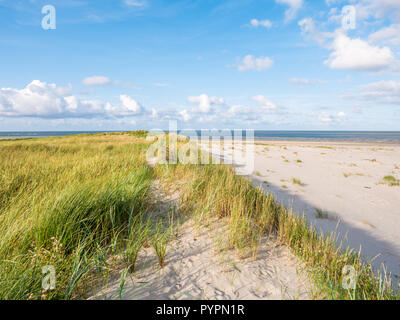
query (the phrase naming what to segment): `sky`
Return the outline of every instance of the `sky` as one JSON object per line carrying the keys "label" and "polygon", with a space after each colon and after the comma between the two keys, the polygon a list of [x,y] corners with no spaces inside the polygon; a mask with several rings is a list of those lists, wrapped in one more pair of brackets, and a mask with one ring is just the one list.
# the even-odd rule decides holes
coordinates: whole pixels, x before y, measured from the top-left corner
{"label": "sky", "polygon": [[168,129],[170,120],[177,121],[179,129],[334,130],[400,130],[400,0],[102,0],[0,0],[0,131],[31,131]]}

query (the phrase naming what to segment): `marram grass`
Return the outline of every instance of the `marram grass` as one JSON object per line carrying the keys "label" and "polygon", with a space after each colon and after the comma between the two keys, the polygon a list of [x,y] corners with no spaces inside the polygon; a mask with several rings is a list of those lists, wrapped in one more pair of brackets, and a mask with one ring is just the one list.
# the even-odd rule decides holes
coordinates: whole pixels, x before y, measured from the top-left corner
{"label": "marram grass", "polygon": [[[323,236],[307,223],[305,217],[300,217],[282,205],[278,204],[271,194],[266,194],[260,189],[255,187],[244,177],[237,176],[232,168],[224,165],[171,165],[157,167],[155,173],[161,180],[165,181],[168,187],[177,189],[180,193],[183,208],[195,216],[197,221],[207,224],[215,218],[222,218],[226,220],[228,225],[228,245],[241,251],[245,250],[252,255],[256,255],[258,243],[263,235],[275,235],[277,240],[286,245],[304,262],[313,288],[312,293],[314,298],[323,299],[385,299],[399,299],[400,295],[393,291],[390,281],[383,275],[376,275],[369,264],[362,262],[358,254],[349,249],[338,248],[334,235]],[[347,265],[353,266],[357,275],[355,290],[342,288],[343,277],[342,269]],[[176,177],[180,177],[182,183],[176,188]]]}
{"label": "marram grass", "polygon": [[[0,143],[0,299],[56,299],[71,298],[77,285],[89,270],[94,259],[99,251],[121,242],[127,233],[129,221],[134,217],[145,210],[148,194],[148,189],[152,181],[152,173],[145,162],[144,153],[146,145],[142,139],[127,135],[96,135],[19,141],[4,141]],[[42,292],[42,268],[45,264],[55,266],[57,276],[56,289],[52,291]]]}
{"label": "marram grass", "polygon": [[[149,189],[155,178],[159,179],[162,185],[179,192],[182,209],[200,223],[211,223],[217,219],[223,219],[227,224],[227,245],[240,251],[256,256],[261,236],[273,234],[277,240],[286,245],[304,262],[316,291],[314,298],[337,299],[400,299],[390,288],[390,284],[383,278],[374,274],[370,266],[363,263],[355,252],[338,247],[333,236],[322,236],[309,226],[306,221],[276,202],[272,196],[255,187],[245,178],[237,176],[232,168],[224,165],[157,165],[154,169],[149,167],[145,160],[145,154],[149,144],[145,139],[146,131],[128,133],[114,133],[13,141],[0,141],[0,299],[63,299],[80,298],[90,290],[93,278],[107,278],[111,257],[121,255],[124,261],[124,276],[121,280],[122,289],[127,272],[134,272],[139,251],[147,243],[153,246],[162,267],[166,262],[168,240],[172,230],[161,230],[160,224],[150,223],[146,216],[151,200]],[[42,291],[42,268],[45,264],[55,266],[57,277],[56,290]],[[342,268],[346,265],[354,266],[358,276],[355,290],[342,290]]]}

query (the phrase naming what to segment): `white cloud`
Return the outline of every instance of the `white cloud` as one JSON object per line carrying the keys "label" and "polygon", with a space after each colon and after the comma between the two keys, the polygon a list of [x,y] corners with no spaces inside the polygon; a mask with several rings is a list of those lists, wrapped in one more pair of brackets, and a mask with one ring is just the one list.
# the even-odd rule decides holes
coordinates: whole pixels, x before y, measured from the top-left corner
{"label": "white cloud", "polygon": [[93,76],[85,78],[82,80],[82,84],[86,86],[103,85],[109,84],[111,81],[108,77],[102,76]]}
{"label": "white cloud", "polygon": [[345,112],[341,111],[342,112],[339,112],[335,115],[333,115],[328,112],[323,112],[319,113],[317,118],[320,123],[327,124],[342,122],[346,120],[347,119],[347,115]]}
{"label": "white cloud", "polygon": [[381,81],[375,82],[360,86],[359,92],[343,95],[342,98],[347,99],[359,100],[371,105],[382,104],[389,104],[400,105],[400,81],[392,80],[385,80]]}
{"label": "white cloud", "polygon": [[258,26],[264,27],[268,29],[272,27],[272,22],[268,20],[264,20],[252,19],[250,22],[250,24],[254,27],[260,27]]}
{"label": "white cloud", "polygon": [[388,80],[382,80],[384,81],[380,81],[371,83],[364,85],[360,86],[364,89],[368,91],[380,91],[389,93],[391,92],[395,92],[399,94],[400,96],[400,81]]}
{"label": "white cloud", "polygon": [[143,7],[147,6],[147,1],[143,0],[124,0],[125,5],[135,7]]}
{"label": "white cloud", "polygon": [[316,41],[321,45],[324,45],[325,41],[329,38],[333,38],[334,34],[330,32],[322,32],[317,29],[313,20],[314,19],[307,17],[309,18],[305,18],[298,22],[299,27],[300,26],[302,34],[307,37]]}
{"label": "white cloud", "polygon": [[209,96],[205,94],[201,94],[200,96],[192,96],[188,97],[188,102],[199,105],[191,111],[194,111],[192,112],[209,113],[211,110],[211,106],[214,105],[220,105],[224,104],[224,100],[221,98],[213,97],[209,97]]}
{"label": "white cloud", "polygon": [[339,112],[337,115],[337,116],[338,121],[344,121],[346,119],[347,115],[345,112]]}
{"label": "white cloud", "polygon": [[390,48],[386,47],[379,48],[381,47],[371,45],[364,41],[358,38],[352,39],[342,32],[337,32],[332,47],[334,51],[330,55],[328,60],[324,61],[324,63],[333,69],[341,69],[363,71],[378,71],[393,66],[396,62],[393,54]]}
{"label": "white cloud", "polygon": [[[260,103],[260,108],[252,108],[239,104],[229,105],[222,98],[210,97],[204,94],[202,95],[188,98],[189,102],[195,103],[199,106],[191,110],[191,112],[201,114],[196,116],[195,121],[202,123],[206,123],[215,122],[219,124],[224,123],[238,123],[243,122],[252,123],[264,121],[266,112],[269,114],[278,107],[272,102],[265,97],[261,95],[253,97],[254,100]],[[194,118],[186,109],[179,112],[181,119],[186,122]],[[213,108],[212,105],[218,105],[218,108]]]}
{"label": "white cloud", "polygon": [[258,96],[254,96],[252,99],[260,104],[262,109],[269,110],[275,110],[277,107],[277,105],[264,96],[262,95],[256,95]]}
{"label": "white cloud", "polygon": [[151,111],[151,113],[150,118],[153,119],[157,119],[158,117],[158,113],[156,109],[152,108]]}
{"label": "white cloud", "polygon": [[397,46],[400,46],[400,24],[394,24],[388,27],[384,28],[383,28],[373,33],[369,36],[369,41],[373,43],[385,43]]}
{"label": "white cloud", "polygon": [[330,114],[326,112],[323,112],[318,115],[318,121],[322,123],[326,123],[325,124],[333,122],[334,120],[331,114]]}
{"label": "white cloud", "polygon": [[253,70],[260,71],[268,69],[272,67],[274,63],[272,59],[268,57],[261,57],[257,58],[252,55],[248,55],[243,58],[242,63],[238,66],[238,70],[243,72],[246,71]]}
{"label": "white cloud", "polygon": [[115,106],[108,102],[105,103],[97,100],[82,100],[70,94],[71,88],[58,87],[54,84],[48,84],[39,80],[35,80],[22,89],[4,88],[0,89],[0,115],[11,117],[30,117],[53,118],[75,118],[98,117],[118,117],[138,115],[142,110],[139,104],[129,96],[125,95],[120,96],[121,104]]}
{"label": "white cloud", "polygon": [[[243,122],[250,123],[265,121],[265,115],[270,114],[277,108],[276,104],[265,97],[261,95],[253,97],[253,100],[259,102],[260,107],[256,108],[252,108],[239,104],[228,105],[222,98],[210,97],[204,94],[200,95],[201,96],[188,97],[189,102],[194,103],[198,106],[189,112],[186,109],[178,113],[181,119],[186,122],[193,120],[200,123],[209,123],[214,122],[220,125],[222,123],[239,123]],[[190,113],[197,113],[196,118]],[[219,107],[213,108],[214,104]]]}
{"label": "white cloud", "polygon": [[121,111],[124,113],[128,114],[133,115],[139,114],[141,111],[141,107],[138,102],[127,95],[120,95],[120,99],[122,103],[122,107],[123,107]]}
{"label": "white cloud", "polygon": [[250,109],[247,107],[240,105],[232,105],[228,110],[228,115],[231,116],[235,116],[248,114],[250,113]]}
{"label": "white cloud", "polygon": [[225,102],[223,98],[213,97],[210,98],[212,104],[219,105],[223,105]]}
{"label": "white cloud", "polygon": [[376,19],[380,19],[386,17],[390,17],[396,20],[400,19],[400,1],[396,0],[359,0],[355,5],[357,13],[357,19],[363,20],[372,17]]}
{"label": "white cloud", "polygon": [[274,0],[277,2],[275,3],[287,5],[290,7],[285,11],[285,21],[286,23],[292,20],[296,17],[297,13],[299,10],[303,5],[303,0]]}
{"label": "white cloud", "polygon": [[182,118],[184,122],[188,122],[192,118],[190,114],[188,113],[186,109],[180,112],[179,113]]}
{"label": "white cloud", "polygon": [[21,118],[23,119],[14,119],[10,121],[30,121],[26,118],[39,118],[34,121],[44,121],[55,124],[64,121],[69,124],[73,122],[81,125],[85,123],[93,125],[97,128],[102,128],[106,125],[131,126],[137,124],[141,126],[145,123],[162,123],[168,120],[180,120],[187,123],[204,123],[208,126],[225,124],[236,125],[269,123],[275,115],[276,104],[265,97],[260,95],[252,98],[260,104],[260,107],[250,107],[244,105],[236,104],[230,105],[225,102],[223,98],[211,97],[204,94],[198,96],[188,97],[188,101],[197,105],[192,109],[178,110],[174,108],[166,110],[147,109],[132,97],[121,93],[117,101],[84,100],[72,94],[72,87],[61,87],[36,80],[21,89],[4,88],[0,89],[0,119]]}

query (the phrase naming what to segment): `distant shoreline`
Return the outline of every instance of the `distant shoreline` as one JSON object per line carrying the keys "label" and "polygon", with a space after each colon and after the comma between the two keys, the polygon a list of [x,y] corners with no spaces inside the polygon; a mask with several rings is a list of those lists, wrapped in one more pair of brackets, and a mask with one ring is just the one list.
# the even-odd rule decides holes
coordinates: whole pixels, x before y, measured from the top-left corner
{"label": "distant shoreline", "polygon": [[[265,137],[261,138],[254,138],[254,143],[291,143],[295,144],[300,143],[325,144],[332,144],[355,145],[389,145],[387,146],[395,145],[399,145],[400,141],[392,140],[367,140],[358,139],[360,140],[344,139],[328,139],[296,138],[291,139],[283,138],[272,138]],[[0,136],[0,141],[15,140],[38,139],[43,138],[66,137],[64,136]],[[209,141],[219,141],[224,139],[218,138],[213,138]],[[191,139],[194,141],[199,141],[199,139]],[[243,141],[247,141],[244,138]]]}
{"label": "distant shoreline", "polygon": [[[254,141],[259,142],[305,142],[334,143],[359,143],[386,144],[391,145],[400,144],[400,131],[313,131],[276,131],[254,130]],[[131,131],[38,131],[36,132],[32,131],[16,132],[0,132],[0,140],[30,139],[35,138],[57,137],[73,135],[104,133],[129,132]],[[205,129],[205,134],[209,134],[212,140],[219,140],[223,138],[217,135],[218,131],[210,129],[208,133]],[[178,132],[182,135],[190,136],[194,131],[182,130]],[[200,130],[194,130],[200,138]],[[243,139],[247,138],[243,133]],[[195,137],[191,139],[197,140]],[[222,133],[225,131],[219,131]]]}

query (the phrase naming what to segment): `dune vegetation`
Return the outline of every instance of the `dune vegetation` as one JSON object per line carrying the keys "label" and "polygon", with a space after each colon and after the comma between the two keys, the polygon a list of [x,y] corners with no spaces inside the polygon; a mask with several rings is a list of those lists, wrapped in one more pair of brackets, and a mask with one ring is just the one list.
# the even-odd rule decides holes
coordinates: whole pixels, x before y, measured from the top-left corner
{"label": "dune vegetation", "polygon": [[[227,229],[226,246],[237,249],[239,254],[257,256],[257,248],[263,235],[272,235],[276,240],[288,246],[303,262],[315,288],[314,297],[328,299],[399,299],[392,290],[388,278],[374,273],[370,265],[362,263],[358,254],[348,249],[339,248],[333,236],[323,237],[302,218],[276,202],[270,194],[266,194],[243,177],[237,176],[231,167],[224,165],[163,165],[149,166],[144,155],[150,143],[145,138],[147,132],[126,132],[0,142],[0,299],[71,299],[83,297],[97,279],[107,278],[112,256],[122,256],[127,272],[134,272],[138,254],[143,246],[152,246],[157,254],[160,267],[164,266],[171,230],[149,220],[149,211],[152,201],[150,191],[152,184],[157,180],[166,192],[177,192],[180,197],[180,210],[200,224],[209,224],[218,219],[226,221]],[[42,287],[42,267],[50,264],[56,268],[57,284],[55,289],[44,291]],[[352,265],[357,273],[355,289],[342,289],[343,278],[342,270],[345,265]]]}
{"label": "dune vegetation", "polygon": [[[0,299],[58,299],[71,298],[81,279],[92,267],[113,250],[118,250],[129,237],[129,233],[134,231],[136,225],[130,225],[134,217],[145,211],[148,194],[148,190],[153,178],[152,172],[145,162],[145,143],[140,143],[144,139],[133,136],[108,134],[104,135],[38,139],[22,141],[1,141],[0,149]],[[42,268],[46,265],[53,265],[57,273],[57,283],[55,291],[42,292]]]}
{"label": "dune vegetation", "polygon": [[400,186],[400,179],[397,179],[391,175],[388,175],[383,178],[384,183],[386,183],[390,186]]}

